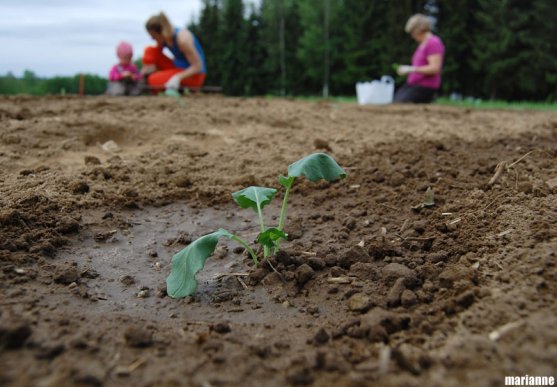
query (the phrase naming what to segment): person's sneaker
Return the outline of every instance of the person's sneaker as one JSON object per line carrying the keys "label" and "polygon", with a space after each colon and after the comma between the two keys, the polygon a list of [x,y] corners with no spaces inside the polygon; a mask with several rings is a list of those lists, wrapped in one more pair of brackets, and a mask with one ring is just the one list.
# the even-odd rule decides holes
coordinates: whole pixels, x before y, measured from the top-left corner
{"label": "person's sneaker", "polygon": [[165,90],[165,95],[168,96],[174,97],[178,98],[182,96],[181,95],[179,91],[171,88]]}

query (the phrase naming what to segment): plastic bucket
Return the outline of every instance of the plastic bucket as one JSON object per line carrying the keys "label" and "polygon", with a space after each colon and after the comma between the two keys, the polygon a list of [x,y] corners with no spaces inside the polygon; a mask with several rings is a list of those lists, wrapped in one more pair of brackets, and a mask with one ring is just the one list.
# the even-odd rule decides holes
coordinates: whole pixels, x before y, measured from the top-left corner
{"label": "plastic bucket", "polygon": [[356,83],[356,91],[358,104],[362,105],[369,104],[387,104],[392,103],[394,92],[394,79],[389,76],[383,76],[380,80],[376,80],[369,82],[360,82]]}

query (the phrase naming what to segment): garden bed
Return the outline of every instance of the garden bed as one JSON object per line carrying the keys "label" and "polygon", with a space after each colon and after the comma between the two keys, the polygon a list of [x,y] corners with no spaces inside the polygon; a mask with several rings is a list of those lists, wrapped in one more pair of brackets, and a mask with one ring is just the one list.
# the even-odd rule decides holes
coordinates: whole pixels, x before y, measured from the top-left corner
{"label": "garden bed", "polygon": [[[553,377],[557,364],[556,302],[557,200],[557,114],[426,106],[361,107],[351,104],[194,96],[180,102],[167,97],[115,98],[4,98],[0,100],[0,359],[0,383],[8,385],[267,385],[429,385],[434,386],[503,385],[505,376],[536,375]],[[348,178],[331,183],[296,182],[285,228],[290,237],[273,261],[280,275],[265,265],[256,269],[247,253],[223,241],[198,277],[197,295],[177,300],[166,296],[165,281],[173,255],[196,238],[223,226],[251,241],[257,234],[257,214],[234,206],[230,193],[252,185],[279,187],[277,180],[289,164],[312,152],[328,152],[348,172]],[[267,209],[269,223],[278,216],[281,190]],[[421,208],[428,186],[434,191],[435,206]],[[117,147],[101,147],[112,140]]]}

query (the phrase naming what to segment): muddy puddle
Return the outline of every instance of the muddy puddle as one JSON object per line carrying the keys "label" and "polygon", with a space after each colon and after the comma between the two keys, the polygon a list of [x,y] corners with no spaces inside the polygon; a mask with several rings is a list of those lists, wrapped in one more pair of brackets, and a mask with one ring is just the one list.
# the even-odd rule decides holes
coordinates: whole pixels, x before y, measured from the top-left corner
{"label": "muddy puddle", "polygon": [[[213,256],[208,259],[204,269],[197,274],[198,288],[196,296],[181,300],[170,299],[166,294],[165,281],[170,271],[171,257],[198,237],[222,227],[248,241],[253,241],[257,234],[257,215],[251,211],[235,212],[232,206],[198,209],[182,204],[172,204],[164,207],[154,207],[120,213],[119,228],[107,231],[102,218],[113,218],[113,213],[90,212],[82,217],[89,229],[74,243],[60,253],[61,260],[75,262],[82,276],[89,279],[80,285],[82,295],[96,303],[94,310],[100,315],[107,313],[120,313],[133,317],[163,320],[170,318],[185,318],[196,321],[223,321],[250,323],[264,323],[283,318],[293,319],[297,313],[272,299],[272,295],[266,289],[246,287],[247,269],[253,266],[251,260],[237,244],[228,240],[221,240]],[[66,300],[60,307],[70,309],[78,306]],[[279,209],[271,209],[268,219],[275,219]],[[225,308],[221,307],[222,301],[233,301]]]}

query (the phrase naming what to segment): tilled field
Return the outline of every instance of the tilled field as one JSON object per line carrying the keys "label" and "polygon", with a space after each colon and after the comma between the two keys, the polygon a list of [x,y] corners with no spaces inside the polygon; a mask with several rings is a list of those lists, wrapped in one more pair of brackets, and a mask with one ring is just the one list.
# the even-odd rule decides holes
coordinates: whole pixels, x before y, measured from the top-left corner
{"label": "tilled field", "polygon": [[[193,96],[180,101],[167,97],[117,98],[0,98],[0,384],[12,386],[128,385],[133,386],[275,386],[292,385],[337,386],[504,386],[504,376],[554,376],[557,368],[557,162],[557,113],[523,111],[489,111],[426,106],[362,107],[337,103]],[[198,294],[178,301],[166,296],[165,282],[173,255],[196,238],[222,226],[252,241],[257,234],[257,214],[234,206],[230,193],[251,185],[279,188],[277,178],[291,163],[313,152],[329,152],[348,173],[348,178],[332,183],[295,182],[285,230],[290,234],[282,252],[272,259],[278,274],[265,265],[254,267],[246,253],[232,243],[222,243],[199,276]],[[267,224],[276,223],[283,191],[268,207]],[[435,206],[422,206],[428,187],[434,192]]]}

